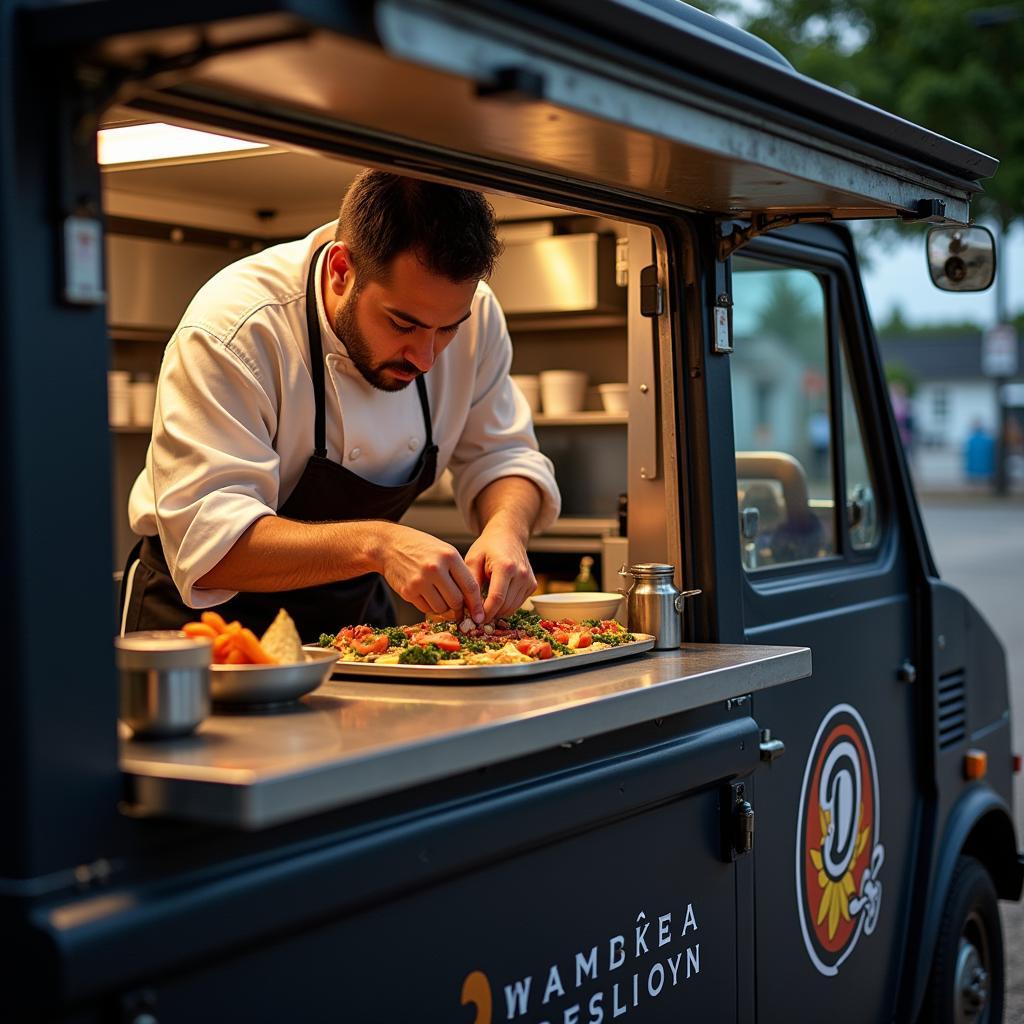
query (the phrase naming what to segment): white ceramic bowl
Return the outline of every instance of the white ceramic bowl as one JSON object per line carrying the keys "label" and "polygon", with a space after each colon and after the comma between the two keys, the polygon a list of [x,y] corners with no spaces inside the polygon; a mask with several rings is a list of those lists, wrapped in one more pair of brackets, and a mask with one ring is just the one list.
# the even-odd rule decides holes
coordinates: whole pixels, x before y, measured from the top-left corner
{"label": "white ceramic bowl", "polygon": [[572,592],[564,593],[533,595],[532,600],[533,608],[543,619],[556,619],[567,618],[576,621],[587,619],[607,619],[615,617],[623,597],[619,593],[596,592]]}
{"label": "white ceramic bowl", "polygon": [[569,415],[579,412],[583,409],[587,390],[588,376],[586,372],[571,370],[552,370],[543,372],[539,375],[540,379],[541,402],[544,414],[550,416],[560,416]]}
{"label": "white ceramic bowl", "polygon": [[609,413],[616,414],[623,414],[629,412],[628,389],[628,383],[607,383],[598,385],[598,390],[604,410]]}
{"label": "white ceramic bowl", "polygon": [[538,375],[511,375],[510,378],[523,394],[529,404],[531,411],[534,415],[540,413],[541,403],[540,381]]}

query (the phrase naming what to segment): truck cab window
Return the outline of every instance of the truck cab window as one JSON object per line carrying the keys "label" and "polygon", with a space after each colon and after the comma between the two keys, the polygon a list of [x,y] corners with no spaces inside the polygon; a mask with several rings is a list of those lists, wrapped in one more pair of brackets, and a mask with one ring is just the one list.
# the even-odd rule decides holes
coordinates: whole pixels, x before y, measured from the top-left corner
{"label": "truck cab window", "polygon": [[880,536],[880,527],[877,504],[875,476],[869,463],[868,454],[864,445],[860,411],[852,388],[844,345],[840,350],[840,365],[844,444],[845,496],[851,548],[855,551],[867,551],[877,546]]}
{"label": "truck cab window", "polygon": [[736,256],[733,260],[734,347],[731,369],[740,541],[744,567],[749,570],[828,557],[836,552],[834,463],[829,380],[827,310],[822,282],[813,272]]}

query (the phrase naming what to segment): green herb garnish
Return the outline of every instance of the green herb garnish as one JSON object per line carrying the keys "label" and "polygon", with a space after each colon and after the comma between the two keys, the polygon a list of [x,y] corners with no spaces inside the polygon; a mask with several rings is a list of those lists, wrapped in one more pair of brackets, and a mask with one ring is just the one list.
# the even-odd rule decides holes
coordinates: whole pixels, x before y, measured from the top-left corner
{"label": "green herb garnish", "polygon": [[334,645],[335,639],[335,635],[325,633],[321,633],[318,642],[319,646],[323,648],[328,648]]}
{"label": "green herb garnish", "polygon": [[422,646],[418,645],[412,645],[403,650],[398,659],[398,664],[427,665],[436,665],[440,659],[440,649],[435,645]]}
{"label": "green herb garnish", "polygon": [[608,631],[594,634],[594,641],[612,646],[617,646],[626,643],[635,642],[636,638],[633,634],[621,629],[618,631]]}
{"label": "green herb garnish", "polygon": [[519,609],[506,617],[505,621],[509,623],[509,628],[516,629],[527,629],[533,627],[538,627],[541,620],[539,613]]}
{"label": "green herb garnish", "polygon": [[379,631],[388,638],[389,646],[400,647],[406,647],[408,644],[408,638],[404,631],[398,627],[387,627]]}

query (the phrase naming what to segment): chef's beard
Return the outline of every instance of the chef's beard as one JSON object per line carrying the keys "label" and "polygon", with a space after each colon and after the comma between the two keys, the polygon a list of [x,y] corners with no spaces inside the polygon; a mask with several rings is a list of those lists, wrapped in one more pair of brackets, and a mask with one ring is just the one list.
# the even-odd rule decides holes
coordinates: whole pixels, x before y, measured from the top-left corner
{"label": "chef's beard", "polygon": [[359,293],[357,286],[348,299],[337,307],[332,328],[345,346],[349,355],[359,372],[370,385],[385,392],[395,392],[406,388],[411,382],[385,376],[386,370],[397,370],[407,374],[419,375],[420,371],[413,363],[403,360],[375,364],[372,357],[372,350],[358,324],[356,313],[356,305]]}

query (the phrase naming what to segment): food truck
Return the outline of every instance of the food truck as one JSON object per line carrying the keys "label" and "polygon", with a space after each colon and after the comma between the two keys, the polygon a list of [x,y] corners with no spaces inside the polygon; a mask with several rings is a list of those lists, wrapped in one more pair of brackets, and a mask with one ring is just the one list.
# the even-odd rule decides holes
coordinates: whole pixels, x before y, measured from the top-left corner
{"label": "food truck", "polygon": [[[1012,757],[1005,652],[983,617],[937,573],[908,474],[846,222],[879,218],[931,224],[934,276],[944,288],[986,287],[994,256],[962,227],[996,160],[801,76],[767,45],[680,3],[630,0],[180,0],[176,3],[7,3],[0,29],[2,399],[7,487],[0,536],[8,584],[0,879],[5,1019],[144,1024],[209,1021],[720,1022],[1001,1020],[1004,982],[998,899],[1019,900],[1023,879],[1011,809]],[[570,581],[584,555],[609,589],[623,564],[668,563],[676,586],[703,590],[684,605],[681,646],[540,677],[446,683],[337,676],[298,702],[261,711],[212,714],[190,738],[144,742],[119,725],[114,578],[129,544],[123,503],[148,441],[146,420],[116,412],[108,371],[147,385],[190,294],[221,265],[334,218],[344,184],[364,165],[484,190],[502,223],[506,251],[493,283],[507,315],[517,375],[586,368],[591,386],[584,409],[534,418],[538,441],[558,469],[564,517],[529,547],[537,576]],[[226,153],[97,160],[98,133],[160,123],[240,141]],[[469,532],[440,488],[411,509],[409,522],[463,546]],[[595,385],[625,383],[625,412],[601,409]]]}

